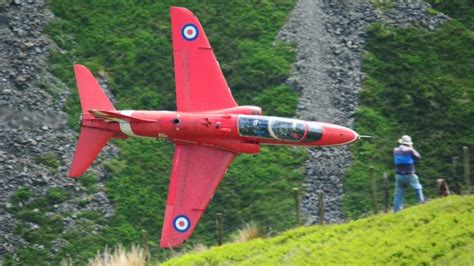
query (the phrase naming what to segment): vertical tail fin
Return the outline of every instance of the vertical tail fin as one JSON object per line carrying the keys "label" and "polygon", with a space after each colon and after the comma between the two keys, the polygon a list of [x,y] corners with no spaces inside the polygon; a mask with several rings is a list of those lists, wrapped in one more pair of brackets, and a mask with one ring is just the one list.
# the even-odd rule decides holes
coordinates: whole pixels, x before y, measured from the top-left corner
{"label": "vertical tail fin", "polygon": [[115,110],[113,105],[98,83],[89,69],[82,65],[76,64],[74,67],[74,71],[81,104],[83,117],[86,118],[92,118],[91,114],[87,111],[93,109],[104,110]]}
{"label": "vertical tail fin", "polygon": [[[95,128],[88,127],[83,125],[80,134],[73,160],[68,175],[71,177],[78,177],[83,174],[92,163],[101,150],[105,145],[109,139],[113,137],[114,132]],[[91,72],[84,66],[75,64],[74,67],[74,71],[82,109],[82,119],[96,119],[88,111],[92,109],[107,110],[113,111],[115,108],[108,98]]]}

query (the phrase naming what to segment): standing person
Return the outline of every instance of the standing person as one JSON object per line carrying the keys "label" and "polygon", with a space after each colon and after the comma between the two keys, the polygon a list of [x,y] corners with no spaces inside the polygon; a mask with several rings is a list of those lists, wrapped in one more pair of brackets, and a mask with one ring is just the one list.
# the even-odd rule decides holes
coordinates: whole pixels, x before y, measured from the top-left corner
{"label": "standing person", "polygon": [[422,186],[419,181],[419,179],[415,172],[415,161],[422,159],[420,155],[413,147],[413,143],[411,137],[407,135],[403,135],[398,141],[400,145],[394,149],[394,160],[396,172],[395,180],[396,179],[394,202],[394,206],[393,210],[396,212],[402,209],[403,205],[405,189],[410,185],[415,191],[418,203],[424,203],[424,198],[422,190]]}

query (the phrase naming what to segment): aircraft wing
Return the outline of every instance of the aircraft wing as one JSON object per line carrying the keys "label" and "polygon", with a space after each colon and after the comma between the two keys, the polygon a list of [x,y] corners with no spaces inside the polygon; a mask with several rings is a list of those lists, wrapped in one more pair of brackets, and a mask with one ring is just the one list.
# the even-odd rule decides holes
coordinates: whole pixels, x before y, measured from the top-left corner
{"label": "aircraft wing", "polygon": [[177,111],[192,111],[196,112],[216,110],[238,106],[233,97],[225,79],[204,31],[198,19],[188,9],[176,7],[171,7],[171,21],[173,45],[174,62],[176,89]]}
{"label": "aircraft wing", "polygon": [[163,249],[178,246],[188,239],[199,221],[227,169],[236,154],[231,152],[210,147],[191,144],[176,144],[170,182],[166,209],[161,238],[160,245]]}

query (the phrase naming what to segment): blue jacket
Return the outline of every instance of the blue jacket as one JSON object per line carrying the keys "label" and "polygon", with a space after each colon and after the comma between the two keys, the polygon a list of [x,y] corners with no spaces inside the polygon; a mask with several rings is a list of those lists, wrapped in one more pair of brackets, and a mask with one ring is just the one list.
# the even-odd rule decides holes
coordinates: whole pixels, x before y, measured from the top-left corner
{"label": "blue jacket", "polygon": [[396,174],[405,175],[414,174],[415,172],[415,167],[414,165],[417,160],[421,159],[420,155],[415,149],[405,145],[400,145],[394,149],[394,161],[396,170]]}

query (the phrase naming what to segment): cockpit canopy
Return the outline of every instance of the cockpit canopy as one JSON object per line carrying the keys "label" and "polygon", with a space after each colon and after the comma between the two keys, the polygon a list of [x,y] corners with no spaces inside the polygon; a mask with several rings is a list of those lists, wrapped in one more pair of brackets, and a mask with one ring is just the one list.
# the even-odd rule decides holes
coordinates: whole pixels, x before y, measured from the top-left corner
{"label": "cockpit canopy", "polygon": [[[315,123],[307,123],[300,120],[266,116],[260,116],[240,115],[238,121],[238,128],[240,136],[263,138],[268,138],[286,141],[302,141],[304,137],[306,142],[319,140],[322,135],[322,127]],[[308,129],[308,134],[305,133]]]}

